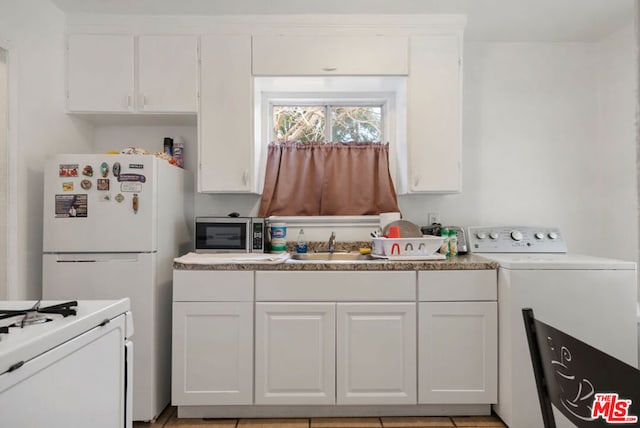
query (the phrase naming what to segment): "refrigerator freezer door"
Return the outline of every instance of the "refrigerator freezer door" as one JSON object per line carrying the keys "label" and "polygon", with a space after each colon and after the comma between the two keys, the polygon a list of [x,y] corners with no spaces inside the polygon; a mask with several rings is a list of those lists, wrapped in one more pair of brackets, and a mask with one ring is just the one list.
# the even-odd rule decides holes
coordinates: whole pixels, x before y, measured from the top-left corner
{"label": "refrigerator freezer door", "polygon": [[47,162],[44,181],[43,252],[148,252],[157,250],[156,232],[157,226],[157,159],[150,155],[60,155]]}
{"label": "refrigerator freezer door", "polygon": [[[154,419],[170,401],[170,342],[171,308],[170,283],[160,283],[157,279],[157,255],[145,253],[141,254],[115,254],[111,253],[95,254],[70,254],[43,254],[43,298],[57,300],[119,299],[125,297],[130,298],[135,332],[131,338],[135,346],[133,382],[133,420],[148,421]],[[156,373],[164,373],[159,378]]]}

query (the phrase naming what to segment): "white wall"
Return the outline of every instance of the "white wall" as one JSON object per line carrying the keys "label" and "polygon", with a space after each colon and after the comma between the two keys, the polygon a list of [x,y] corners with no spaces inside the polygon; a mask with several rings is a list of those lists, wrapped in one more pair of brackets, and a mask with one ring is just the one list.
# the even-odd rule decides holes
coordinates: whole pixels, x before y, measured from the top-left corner
{"label": "white wall", "polygon": [[16,233],[15,248],[10,248],[9,269],[13,273],[8,288],[8,297],[17,299],[38,298],[41,293],[43,167],[45,158],[51,154],[65,152],[92,152],[92,128],[82,121],[68,117],[64,112],[64,45],[65,17],[49,0],[0,1],[0,40],[8,41],[9,59],[9,83],[17,99],[12,101],[13,106],[11,123],[15,123],[17,129],[11,134],[16,137],[9,143],[15,165],[9,165],[18,188],[15,197],[17,206],[11,207],[15,212],[15,223],[9,226]]}
{"label": "white wall", "polygon": [[594,154],[597,158],[593,169],[595,185],[601,208],[599,212],[600,216],[593,228],[593,236],[585,244],[590,247],[590,252],[595,253],[601,242],[611,239],[612,233],[620,237],[605,251],[613,257],[638,261],[638,214],[636,147],[631,143],[636,141],[637,93],[637,47],[634,43],[635,37],[635,28],[629,25],[602,41],[597,49],[598,97],[598,144]]}
{"label": "white wall", "polygon": [[439,211],[444,223],[466,225],[516,224],[558,226],[565,233],[570,251],[637,261],[637,234],[635,176],[635,46],[631,29],[627,28],[599,44],[581,43],[466,43],[465,48],[464,90],[463,193],[456,195],[400,197],[400,206],[406,217],[419,223],[426,223],[428,211]]}

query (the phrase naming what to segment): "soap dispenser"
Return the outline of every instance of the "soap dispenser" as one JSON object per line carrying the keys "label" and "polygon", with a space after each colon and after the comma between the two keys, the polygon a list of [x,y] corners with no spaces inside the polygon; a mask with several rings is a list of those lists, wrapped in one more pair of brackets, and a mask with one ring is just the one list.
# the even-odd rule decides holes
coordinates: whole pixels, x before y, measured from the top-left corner
{"label": "soap dispenser", "polygon": [[298,253],[307,253],[307,243],[305,237],[304,230],[300,228],[297,240],[296,251]]}

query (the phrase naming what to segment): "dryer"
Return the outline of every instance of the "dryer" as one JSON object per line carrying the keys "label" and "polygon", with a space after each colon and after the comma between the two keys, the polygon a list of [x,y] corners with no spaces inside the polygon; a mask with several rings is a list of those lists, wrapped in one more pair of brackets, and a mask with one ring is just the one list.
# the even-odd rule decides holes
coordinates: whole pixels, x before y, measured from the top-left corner
{"label": "dryer", "polygon": [[[504,227],[470,227],[468,233],[470,250],[498,263],[498,319],[499,375],[498,402],[494,406],[495,411],[510,428],[539,428],[543,425],[521,310],[526,307],[532,308],[537,318],[633,366],[638,367],[637,291],[636,264],[632,262],[567,253],[564,237],[557,228],[508,226]],[[566,418],[554,409],[558,427],[573,427]]]}

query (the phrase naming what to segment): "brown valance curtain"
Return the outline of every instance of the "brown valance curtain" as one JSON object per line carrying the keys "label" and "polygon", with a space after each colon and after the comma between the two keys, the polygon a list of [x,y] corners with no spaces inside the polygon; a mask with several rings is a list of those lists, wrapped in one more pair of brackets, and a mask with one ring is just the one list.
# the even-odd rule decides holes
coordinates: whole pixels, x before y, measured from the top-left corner
{"label": "brown valance curtain", "polygon": [[398,212],[397,198],[389,170],[388,144],[374,143],[317,143],[273,143],[269,144],[265,176],[265,180],[259,216],[266,217],[271,215],[288,216],[350,215],[376,215],[382,212]]}

